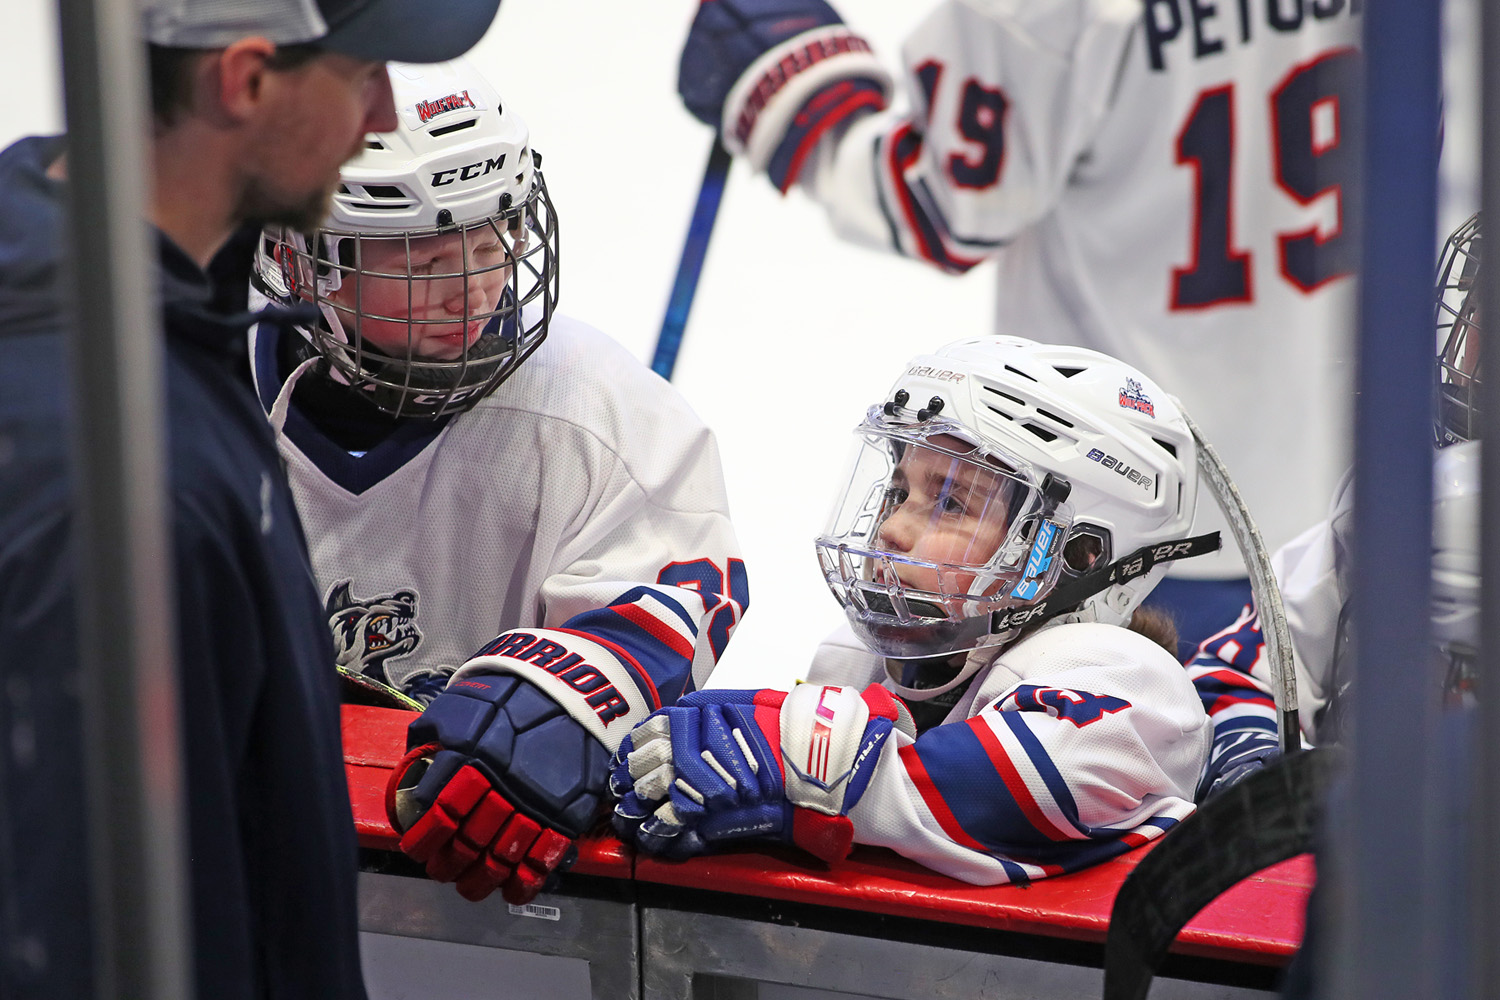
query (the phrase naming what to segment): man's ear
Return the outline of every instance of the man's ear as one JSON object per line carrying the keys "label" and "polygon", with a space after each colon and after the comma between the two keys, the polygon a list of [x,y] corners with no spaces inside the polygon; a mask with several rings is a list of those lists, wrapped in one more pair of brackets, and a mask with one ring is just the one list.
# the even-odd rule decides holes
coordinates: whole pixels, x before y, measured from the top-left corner
{"label": "man's ear", "polygon": [[217,59],[208,61],[209,70],[213,75],[208,92],[217,96],[217,111],[233,120],[242,121],[254,117],[265,94],[265,85],[268,72],[267,63],[277,50],[275,44],[262,37],[248,37],[237,40],[219,52]]}

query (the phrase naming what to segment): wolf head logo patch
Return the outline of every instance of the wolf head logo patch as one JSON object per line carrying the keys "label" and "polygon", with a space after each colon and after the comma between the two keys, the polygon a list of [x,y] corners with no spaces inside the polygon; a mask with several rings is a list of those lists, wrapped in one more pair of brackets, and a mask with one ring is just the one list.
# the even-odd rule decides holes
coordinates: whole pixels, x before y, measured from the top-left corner
{"label": "wolf head logo patch", "polygon": [[326,599],[325,610],[335,641],[338,665],[357,671],[399,689],[401,678],[392,675],[390,662],[414,652],[421,643],[422,635],[416,623],[417,595],[414,590],[402,590],[366,599],[355,598],[351,592],[351,580],[343,580],[332,586]]}

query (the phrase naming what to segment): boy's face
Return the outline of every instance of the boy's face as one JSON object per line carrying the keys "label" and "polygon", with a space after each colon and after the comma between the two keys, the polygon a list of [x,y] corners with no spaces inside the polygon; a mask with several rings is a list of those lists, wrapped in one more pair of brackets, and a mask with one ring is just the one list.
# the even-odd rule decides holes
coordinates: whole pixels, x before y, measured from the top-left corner
{"label": "boy's face", "polygon": [[[931,563],[980,566],[990,562],[1005,539],[1008,525],[1008,500],[1019,484],[999,472],[919,446],[908,446],[890,480],[888,511],[876,534],[882,546],[894,553]],[[931,593],[968,594],[975,581],[975,573],[896,563],[894,567],[902,585]],[[933,442],[944,447],[964,448],[962,441],[941,435]]]}
{"label": "boy's face", "polygon": [[[446,361],[458,360],[476,342],[497,306],[508,282],[510,270],[501,237],[495,227],[483,225],[465,231],[412,239],[361,239],[360,273],[352,273],[328,297],[346,328],[357,328],[366,343],[390,357]],[[370,271],[392,276],[378,278]]]}

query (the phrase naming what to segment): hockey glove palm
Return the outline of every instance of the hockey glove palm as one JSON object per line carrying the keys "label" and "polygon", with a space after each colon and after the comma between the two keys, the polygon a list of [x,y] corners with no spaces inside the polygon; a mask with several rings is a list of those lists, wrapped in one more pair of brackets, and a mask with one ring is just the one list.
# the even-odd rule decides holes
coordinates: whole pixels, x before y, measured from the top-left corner
{"label": "hockey glove palm", "polygon": [[849,30],[836,11],[823,0],[704,0],[699,7],[680,57],[678,90],[693,116],[720,130],[729,151],[748,158],[756,170],[767,170],[780,190],[789,189],[807,152],[827,130],[859,110],[884,108],[891,81],[863,38]]}
{"label": "hockey glove palm", "polygon": [[858,695],[853,689],[802,684],[791,692],[710,690],[688,694],[675,706],[656,711],[628,735],[614,757],[610,789],[619,799],[613,823],[618,834],[651,853],[687,858],[744,839],[773,838],[791,842],[830,863],[847,856],[854,834],[848,814],[864,793],[887,738],[896,727],[914,737],[914,728],[905,706],[877,685]]}
{"label": "hockey glove palm", "polygon": [[458,891],[467,899],[480,900],[498,887],[507,901],[517,904],[529,901],[540,891],[550,875],[571,860],[573,841],[594,824],[605,798],[610,752],[560,705],[534,685],[512,674],[468,676],[451,683],[408,728],[409,752],[392,775],[387,790],[387,807],[394,827],[404,832],[399,846],[437,881],[456,881]]}

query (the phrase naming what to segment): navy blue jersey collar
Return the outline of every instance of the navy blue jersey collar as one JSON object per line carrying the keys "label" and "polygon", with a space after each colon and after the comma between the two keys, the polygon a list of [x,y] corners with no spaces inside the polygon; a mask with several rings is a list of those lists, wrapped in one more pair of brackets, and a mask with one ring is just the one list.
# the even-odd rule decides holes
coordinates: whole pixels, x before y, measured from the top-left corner
{"label": "navy blue jersey collar", "polygon": [[[294,392],[293,403],[288,409],[284,432],[305,456],[330,480],[348,492],[359,495],[389,477],[418,455],[441,433],[450,418],[401,420],[379,443],[357,456],[339,446],[298,408]],[[290,335],[274,323],[262,323],[257,332],[254,363],[261,404],[268,414],[284,381],[278,365],[278,347],[281,337]],[[322,377],[310,372],[308,378]]]}

